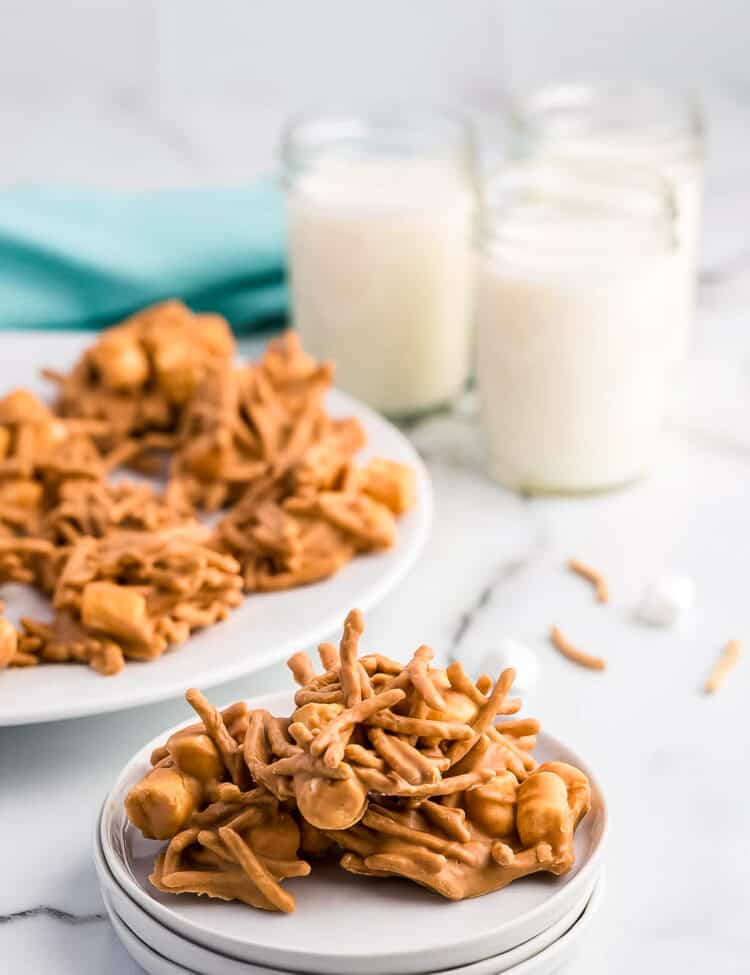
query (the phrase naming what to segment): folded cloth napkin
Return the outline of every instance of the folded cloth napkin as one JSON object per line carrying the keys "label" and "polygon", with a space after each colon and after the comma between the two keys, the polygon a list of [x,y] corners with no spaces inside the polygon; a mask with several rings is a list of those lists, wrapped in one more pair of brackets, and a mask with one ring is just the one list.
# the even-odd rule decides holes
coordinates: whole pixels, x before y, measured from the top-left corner
{"label": "folded cloth napkin", "polygon": [[285,232],[282,194],[276,181],[268,178],[246,188],[120,192],[64,187],[23,187],[0,190],[0,328],[97,328],[113,323],[147,304],[169,297],[182,298],[193,310],[214,310],[226,316],[237,332],[278,324],[286,315]]}

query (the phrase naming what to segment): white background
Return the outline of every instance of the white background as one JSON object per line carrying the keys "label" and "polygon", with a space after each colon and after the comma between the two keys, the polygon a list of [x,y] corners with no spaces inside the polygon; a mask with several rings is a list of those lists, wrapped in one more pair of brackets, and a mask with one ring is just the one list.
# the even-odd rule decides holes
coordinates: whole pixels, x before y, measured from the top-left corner
{"label": "white background", "polygon": [[51,179],[130,187],[242,180],[271,164],[282,119],[304,104],[377,96],[430,97],[467,106],[492,124],[509,90],[559,78],[642,77],[698,89],[740,104],[750,102],[750,8],[746,0],[463,0],[210,0],[0,0],[0,183],[34,179]]}

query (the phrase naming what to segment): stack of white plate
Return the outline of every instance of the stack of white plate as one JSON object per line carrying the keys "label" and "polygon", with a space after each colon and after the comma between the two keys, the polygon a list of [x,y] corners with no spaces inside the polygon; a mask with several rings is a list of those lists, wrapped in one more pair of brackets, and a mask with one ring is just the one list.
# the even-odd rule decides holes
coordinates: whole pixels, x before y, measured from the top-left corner
{"label": "stack of white plate", "polygon": [[[122,801],[130,788],[149,768],[150,752],[176,729],[169,729],[130,759],[105,801],[95,831],[95,860],[104,902],[119,939],[134,959],[151,975],[395,975],[552,975],[572,958],[586,937],[603,894],[602,861],[606,829],[606,808],[600,789],[584,761],[549,735],[542,733],[535,753],[540,761],[562,760],[580,767],[592,779],[593,807],[576,832],[576,867],[560,879],[541,874],[522,879],[496,894],[452,903],[405,881],[356,877],[329,863],[313,865],[312,875],[284,883],[297,900],[297,911],[289,915],[256,911],[244,905],[186,895],[168,896],[151,887],[147,878],[161,843],[145,840],[127,822]],[[275,695],[250,704],[282,714],[291,711],[291,695]]]}

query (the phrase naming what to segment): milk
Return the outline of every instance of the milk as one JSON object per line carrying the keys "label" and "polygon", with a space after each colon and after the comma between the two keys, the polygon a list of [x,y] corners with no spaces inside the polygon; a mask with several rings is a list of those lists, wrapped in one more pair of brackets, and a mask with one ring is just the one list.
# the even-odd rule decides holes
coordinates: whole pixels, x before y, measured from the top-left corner
{"label": "milk", "polygon": [[700,110],[692,97],[638,82],[596,85],[575,83],[554,84],[537,90],[518,101],[512,113],[514,131],[513,154],[518,157],[540,161],[573,161],[586,164],[596,163],[602,167],[640,166],[667,179],[671,184],[676,211],[675,284],[670,312],[672,327],[670,356],[675,364],[683,359],[690,345],[695,306],[697,266],[703,179],[703,122]]}
{"label": "milk", "polygon": [[476,257],[477,365],[483,430],[489,472],[496,480],[515,489],[536,492],[587,492],[622,485],[646,472],[656,451],[672,354],[671,309],[683,285],[669,245],[671,237],[667,213],[649,209],[649,188],[636,187],[631,202],[625,193],[634,186],[608,186],[608,174],[599,170],[599,183],[565,174],[554,182],[535,184],[535,194],[521,193],[517,202],[493,217]]}
{"label": "milk", "polygon": [[688,145],[677,141],[650,140],[632,135],[604,137],[564,137],[559,135],[555,138],[537,145],[536,158],[591,162],[618,167],[622,165],[640,165],[655,170],[669,180],[673,188],[676,211],[676,246],[674,258],[677,285],[673,292],[672,316],[671,357],[676,364],[682,361],[690,348],[696,300],[698,250],[699,246],[703,188],[703,163],[701,157],[695,157]]}
{"label": "milk", "polygon": [[346,159],[323,158],[292,184],[288,197],[291,285],[293,320],[309,353],[336,362],[336,384],[383,412],[394,416],[417,413],[450,402],[463,388],[469,375],[473,273],[470,239],[475,200],[472,185],[454,160],[418,157],[412,158],[367,157]]}

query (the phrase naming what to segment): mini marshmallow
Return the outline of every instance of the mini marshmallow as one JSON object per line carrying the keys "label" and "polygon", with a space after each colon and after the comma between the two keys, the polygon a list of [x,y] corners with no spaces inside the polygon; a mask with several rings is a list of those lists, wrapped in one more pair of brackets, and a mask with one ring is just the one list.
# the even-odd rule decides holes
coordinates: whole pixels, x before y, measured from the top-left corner
{"label": "mini marshmallow", "polygon": [[522,690],[531,688],[538,680],[540,667],[537,655],[530,647],[518,640],[510,638],[505,638],[498,641],[496,648],[487,652],[480,660],[479,669],[480,673],[488,673],[493,677],[506,668],[513,667],[516,672],[516,679],[513,684],[514,689]]}
{"label": "mini marshmallow", "polygon": [[692,608],[695,598],[695,584],[692,578],[683,574],[668,574],[653,580],[645,589],[636,611],[637,619],[650,625],[668,627],[674,625],[680,617]]}

